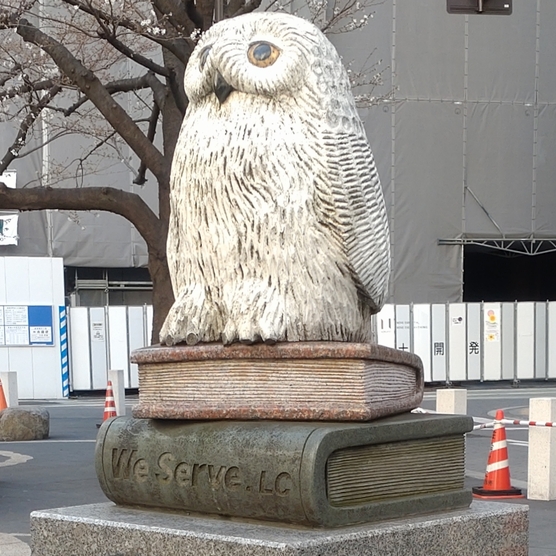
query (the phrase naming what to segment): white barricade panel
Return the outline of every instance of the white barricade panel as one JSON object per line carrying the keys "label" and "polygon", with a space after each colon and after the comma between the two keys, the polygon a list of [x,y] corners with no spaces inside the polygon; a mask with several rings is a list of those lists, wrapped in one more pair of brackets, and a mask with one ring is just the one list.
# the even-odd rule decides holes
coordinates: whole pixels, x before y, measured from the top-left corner
{"label": "white barricade panel", "polygon": [[124,306],[110,306],[108,310],[109,349],[109,370],[124,370],[124,384],[126,388],[129,387],[129,361],[128,342],[127,319],[127,308]]}
{"label": "white barricade panel", "polygon": [[71,386],[71,390],[88,390],[92,389],[91,374],[90,347],[89,340],[89,316],[87,307],[72,307],[69,311],[69,349],[71,365],[70,364]]}
{"label": "white barricade panel", "polygon": [[516,317],[516,337],[517,379],[530,379],[535,377],[535,355],[534,336],[535,314],[535,304],[529,303],[518,303]]}
{"label": "white barricade panel", "polygon": [[448,347],[449,351],[448,360],[448,377],[450,381],[464,381],[467,379],[466,366],[466,336],[467,320],[465,303],[453,303],[448,306]]}
{"label": "white barricade panel", "polygon": [[501,304],[502,317],[501,338],[502,360],[502,374],[501,376],[503,380],[513,380],[515,377],[515,311],[516,304],[507,302]]}
{"label": "white barricade panel", "polygon": [[547,302],[537,302],[535,305],[535,321],[534,332],[535,354],[534,359],[535,363],[534,372],[534,377],[537,379],[545,379],[547,376],[547,324]]}
{"label": "white barricade panel", "polygon": [[468,380],[480,380],[482,375],[481,364],[481,352],[483,343],[481,335],[481,303],[469,303],[467,306],[467,353],[466,357],[467,361],[467,376]]}
{"label": "white barricade panel", "polygon": [[432,381],[447,381],[446,348],[446,305],[442,304],[433,304],[431,307],[431,348],[432,370]]}
{"label": "white barricade panel", "polygon": [[[145,336],[144,325],[144,311],[143,307],[128,307],[128,324],[129,352],[130,354],[136,349],[144,347],[144,340]],[[139,384],[138,379],[138,366],[135,364],[130,364],[130,376],[129,383],[131,388],[137,388]]]}
{"label": "white barricade panel", "polygon": [[547,376],[550,378],[556,378],[556,302],[548,302],[548,320],[547,346],[548,356],[548,369]]}
{"label": "white barricade panel", "polygon": [[484,343],[483,358],[483,378],[485,381],[500,380],[501,374],[501,308],[499,303],[484,303],[483,308],[483,339]]}
{"label": "white barricade panel", "polygon": [[413,352],[420,357],[423,363],[424,371],[424,378],[425,382],[432,382],[431,353],[431,323],[430,314],[431,308],[429,304],[417,304],[413,306]]}
{"label": "white barricade panel", "polygon": [[396,305],[395,310],[396,341],[395,348],[404,351],[411,351],[412,348],[411,343],[410,316],[410,305]]}
{"label": "white barricade panel", "polygon": [[18,383],[18,395],[20,399],[31,399],[35,398],[34,382],[33,377],[33,348],[27,347],[19,347],[17,348],[6,348],[9,352],[9,365],[7,370],[16,371]]}
{"label": "white barricade panel", "polygon": [[395,348],[395,314],[394,305],[389,304],[383,306],[382,310],[376,315],[377,333],[378,344],[386,346],[391,348]]}
{"label": "white barricade panel", "polygon": [[107,383],[107,354],[108,344],[105,307],[91,307],[89,310],[89,322],[90,344],[92,375],[92,389],[97,390],[106,389]]}

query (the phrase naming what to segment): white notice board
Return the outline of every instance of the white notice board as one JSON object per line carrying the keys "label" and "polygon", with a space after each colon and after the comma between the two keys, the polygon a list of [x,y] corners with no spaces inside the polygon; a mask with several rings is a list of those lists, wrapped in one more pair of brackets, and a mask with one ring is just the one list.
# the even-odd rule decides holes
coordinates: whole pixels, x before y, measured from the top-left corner
{"label": "white notice board", "polygon": [[0,305],[0,346],[54,346],[53,319],[53,306],[1,305]]}

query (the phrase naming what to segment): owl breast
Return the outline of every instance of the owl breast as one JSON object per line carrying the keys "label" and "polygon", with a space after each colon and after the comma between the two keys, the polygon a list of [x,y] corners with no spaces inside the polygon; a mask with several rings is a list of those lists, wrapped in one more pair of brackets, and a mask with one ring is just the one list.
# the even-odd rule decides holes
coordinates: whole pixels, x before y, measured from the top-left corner
{"label": "owl breast", "polygon": [[334,222],[334,211],[330,204],[330,192],[326,182],[326,162],[318,152],[320,130],[300,118],[295,99],[271,100],[261,97],[234,92],[222,107],[210,96],[190,111],[185,120],[177,147],[172,176],[172,226],[179,241],[169,247],[169,261],[173,270],[175,291],[202,290],[214,308],[216,325],[205,341],[219,341],[218,330],[226,331],[223,339],[228,342],[244,339],[242,330],[249,328],[240,317],[254,309],[256,320],[273,322],[269,336],[270,341],[364,339],[368,332],[362,332],[360,304]]}

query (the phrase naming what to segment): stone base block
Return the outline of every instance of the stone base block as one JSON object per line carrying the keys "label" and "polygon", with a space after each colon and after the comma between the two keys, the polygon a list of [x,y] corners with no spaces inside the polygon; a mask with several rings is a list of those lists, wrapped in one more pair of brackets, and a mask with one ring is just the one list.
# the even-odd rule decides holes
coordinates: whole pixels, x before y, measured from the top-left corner
{"label": "stone base block", "polygon": [[526,556],[528,552],[528,506],[476,501],[467,509],[409,519],[346,527],[341,529],[307,529],[236,521],[229,519],[198,517],[134,509],[124,509],[110,503],[37,511],[31,513],[31,544],[34,556],[209,556],[398,556],[474,556],[478,554],[492,556]]}

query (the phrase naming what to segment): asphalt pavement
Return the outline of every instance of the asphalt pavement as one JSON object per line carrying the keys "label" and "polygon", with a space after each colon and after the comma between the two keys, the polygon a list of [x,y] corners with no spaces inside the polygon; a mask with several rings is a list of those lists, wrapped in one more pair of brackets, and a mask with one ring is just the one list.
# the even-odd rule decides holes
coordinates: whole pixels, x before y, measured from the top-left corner
{"label": "asphalt pavement", "polygon": [[[102,421],[104,398],[81,398],[65,400],[37,400],[33,402],[23,402],[22,405],[39,405],[47,409],[50,415],[50,436],[48,440],[28,442],[0,442],[0,556],[29,556],[30,552],[29,514],[35,510],[95,503],[107,501],[99,486],[94,469],[94,453],[97,425]],[[468,414],[480,419],[493,419],[496,409],[504,409],[506,417],[527,420],[529,397],[556,397],[556,390],[551,383],[543,383],[531,388],[512,388],[508,385],[491,389],[480,387],[468,389]],[[499,503],[509,502],[528,505],[530,509],[529,556],[556,556],[556,501],[544,502],[519,499]],[[469,487],[482,485],[493,429],[484,429],[467,434],[466,483]],[[512,485],[525,490],[527,485],[527,463],[528,431],[526,427],[506,427]],[[435,409],[435,392],[428,391],[421,407],[427,409]],[[129,396],[126,401],[128,415],[137,399]]]}

